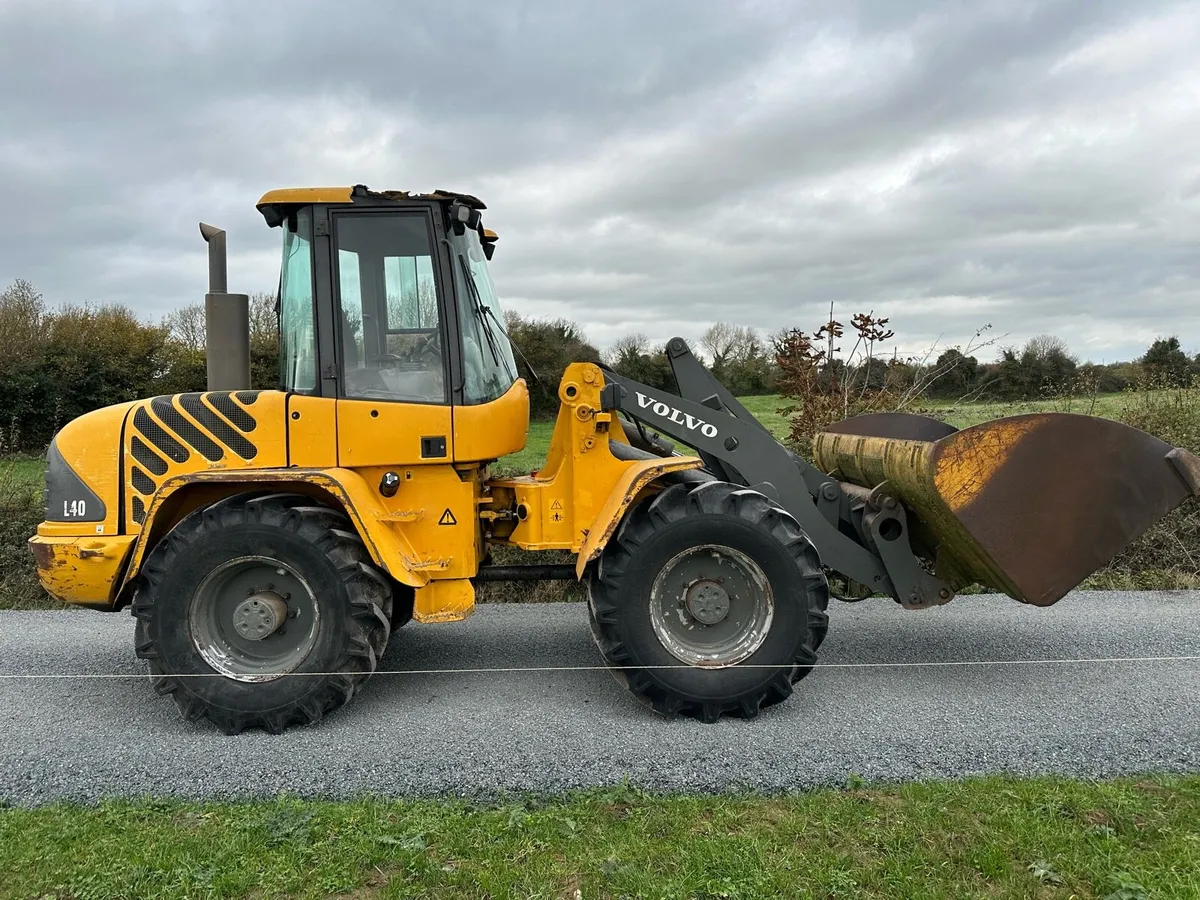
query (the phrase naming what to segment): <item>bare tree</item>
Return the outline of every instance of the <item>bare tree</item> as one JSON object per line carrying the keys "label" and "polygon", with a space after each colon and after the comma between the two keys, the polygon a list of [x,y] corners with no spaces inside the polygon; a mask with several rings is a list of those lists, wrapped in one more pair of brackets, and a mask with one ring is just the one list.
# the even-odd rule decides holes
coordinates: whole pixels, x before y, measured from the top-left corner
{"label": "bare tree", "polygon": [[633,333],[619,338],[603,353],[604,362],[614,368],[621,368],[622,362],[626,361],[635,360],[649,353],[649,339],[642,333]]}
{"label": "bare tree", "polygon": [[1029,339],[1022,351],[1022,355],[1027,355],[1031,358],[1042,361],[1060,358],[1073,358],[1065,341],[1055,335],[1041,334]]}
{"label": "bare tree", "polygon": [[721,367],[735,351],[740,339],[740,327],[724,322],[717,322],[710,326],[701,336],[699,343],[708,355],[711,366],[715,369]]}
{"label": "bare tree", "polygon": [[194,351],[204,350],[206,346],[206,332],[205,309],[203,304],[195,303],[178,308],[165,316],[162,323],[167,329],[171,339],[181,346]]}
{"label": "bare tree", "polygon": [[257,292],[250,295],[249,300],[249,326],[251,342],[265,341],[273,343],[277,340],[278,330],[278,319],[276,309],[276,295],[268,292]]}
{"label": "bare tree", "polygon": [[29,281],[18,279],[0,294],[0,356],[7,361],[24,358],[38,350],[42,345],[48,332],[48,324],[42,296]]}

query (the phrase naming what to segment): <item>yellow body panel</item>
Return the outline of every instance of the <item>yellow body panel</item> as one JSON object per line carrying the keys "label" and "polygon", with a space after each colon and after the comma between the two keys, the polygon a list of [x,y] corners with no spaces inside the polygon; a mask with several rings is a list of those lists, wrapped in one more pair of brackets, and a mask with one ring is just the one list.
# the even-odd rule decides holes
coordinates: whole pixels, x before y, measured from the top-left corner
{"label": "yellow body panel", "polygon": [[592,527],[588,529],[578,553],[576,564],[576,577],[582,579],[587,563],[598,557],[627,510],[647,485],[662,474],[694,468],[699,460],[689,457],[678,457],[671,459],[638,461],[629,465],[592,520]]}
{"label": "yellow body panel", "polygon": [[[447,463],[453,459],[453,420],[451,406],[367,400],[337,400],[338,461],[342,467],[417,465],[423,463]],[[431,458],[422,455],[422,438],[440,438],[446,441],[446,456]]]}
{"label": "yellow body panel", "polygon": [[425,586],[416,590],[414,597],[414,609],[413,616],[416,621],[424,623],[435,623],[459,621],[464,620],[474,611],[475,595],[473,584],[467,579],[431,581]]}
{"label": "yellow body panel", "polygon": [[84,537],[60,537],[52,535],[55,523],[43,523],[38,530],[38,535],[29,541],[43,587],[54,597],[62,602],[110,608],[115,601],[117,588],[121,581],[121,573],[135,538],[131,535]]}
{"label": "yellow body panel", "polygon": [[569,366],[559,386],[560,407],[546,464],[536,475],[490,481],[494,506],[499,509],[509,503],[523,512],[511,532],[503,537],[508,542],[529,550],[569,549],[579,554],[586,546],[588,554],[576,566],[580,575],[589,558],[599,553],[629,504],[658,474],[701,466],[699,458],[679,456],[653,460],[621,460],[612,454],[609,441],[627,442],[619,422],[611,413],[601,411],[600,394],[604,386],[603,372],[593,364],[574,364]]}
{"label": "yellow body panel", "polygon": [[266,206],[283,205],[307,205],[321,203],[349,203],[352,188],[347,186],[337,187],[293,188],[272,190],[265,193],[256,204],[256,208],[261,209]]}
{"label": "yellow body panel", "polygon": [[[424,577],[420,580],[465,578],[475,575],[482,548],[477,510],[480,487],[478,478],[464,477],[450,465],[421,465],[417,466],[371,467],[354,471],[373,495],[372,502],[383,511],[375,520],[399,534],[412,549],[405,566]],[[400,486],[392,498],[383,497],[378,492],[378,486],[384,474],[390,471],[400,476]]]}
{"label": "yellow body panel", "polygon": [[122,478],[120,442],[121,429],[127,412],[134,404],[124,403],[92,411],[69,422],[54,436],[57,449],[69,466],[105,504],[105,516],[103,521],[86,524],[68,521],[44,523],[48,534],[71,535],[117,535],[120,529],[121,510],[119,501]]}
{"label": "yellow body panel", "polygon": [[424,585],[432,572],[444,571],[444,558],[438,555],[423,554],[408,541],[404,525],[412,521],[388,507],[375,489],[358,472],[337,468],[323,470],[291,468],[194,472],[171,478],[160,487],[147,511],[147,521],[155,524],[142,532],[135,545],[125,577],[126,583],[135,575],[151,545],[185,513],[231,494],[263,487],[311,494],[316,498],[334,501],[345,509],[363,540],[374,562],[402,583],[417,587]]}
{"label": "yellow body panel", "polygon": [[338,466],[337,413],[336,402],[332,399],[293,394],[288,397],[287,411],[288,451],[288,465],[315,468],[330,468]]}
{"label": "yellow body panel", "polygon": [[507,392],[497,399],[485,404],[454,407],[454,459],[460,461],[477,461],[492,460],[524,448],[527,440],[529,416],[529,392],[524,379],[518,379]]}

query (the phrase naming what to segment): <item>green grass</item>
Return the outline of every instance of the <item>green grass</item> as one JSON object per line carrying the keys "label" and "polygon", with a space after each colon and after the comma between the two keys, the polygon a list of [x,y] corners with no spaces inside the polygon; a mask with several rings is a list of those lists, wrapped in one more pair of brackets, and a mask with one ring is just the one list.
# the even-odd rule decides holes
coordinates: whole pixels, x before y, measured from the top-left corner
{"label": "green grass", "polygon": [[[961,429],[1000,417],[1036,412],[1056,411],[1083,413],[1116,419],[1130,400],[1130,395],[1117,393],[1081,398],[1065,398],[1041,401],[944,403],[930,401],[911,411],[936,416]],[[506,456],[497,463],[496,470],[506,475],[525,474],[537,469],[544,463],[553,430],[553,421],[531,421],[526,447],[518,453]],[[762,395],[739,398],[741,403],[778,438],[783,439],[788,435],[788,422],[778,411],[790,403],[778,395]]]}
{"label": "green grass", "polygon": [[525,449],[504,457],[495,464],[495,470],[498,474],[510,476],[527,475],[544,465],[549,448],[554,427],[554,421],[530,421]]}
{"label": "green grass", "polygon": [[20,456],[0,459],[0,484],[11,490],[30,488],[40,491],[43,483],[45,462],[42,458]]}
{"label": "green grass", "polygon": [[99,805],[0,810],[0,898],[218,898],[419,897],[868,898],[1200,898],[1200,776],[1095,782],[1000,778],[869,788],[861,785],[781,796],[648,796],[624,786],[554,799],[527,798],[486,805],[454,801],[312,802],[286,798],[260,803],[103,802]]}
{"label": "green grass", "polygon": [[978,401],[959,403],[929,401],[912,411],[925,412],[943,418],[952,425],[961,429],[997,418],[1036,412],[1070,412],[1117,419],[1132,400],[1132,393],[1111,393],[1091,396],[1067,397],[1037,401],[982,402]]}

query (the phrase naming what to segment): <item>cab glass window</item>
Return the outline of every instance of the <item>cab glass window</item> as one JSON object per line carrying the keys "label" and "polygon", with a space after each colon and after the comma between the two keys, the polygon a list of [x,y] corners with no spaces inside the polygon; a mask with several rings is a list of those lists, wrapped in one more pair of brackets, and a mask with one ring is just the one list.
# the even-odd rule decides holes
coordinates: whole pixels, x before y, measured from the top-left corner
{"label": "cab glass window", "polygon": [[311,233],[312,226],[310,209],[301,209],[285,223],[279,299],[280,310],[281,368],[281,382],[285,390],[299,392],[312,392],[316,386],[316,337],[315,333]]}
{"label": "cab glass window", "polygon": [[468,229],[451,237],[454,276],[457,290],[458,310],[462,333],[462,353],[464,377],[463,397],[466,404],[486,403],[503,395],[516,381],[518,374],[509,339],[501,323],[503,315],[488,268],[486,256],[477,232]]}
{"label": "cab glass window", "polygon": [[335,217],[341,342],[344,396],[355,398],[437,403],[447,402],[437,282],[427,215],[418,213],[354,214]]}

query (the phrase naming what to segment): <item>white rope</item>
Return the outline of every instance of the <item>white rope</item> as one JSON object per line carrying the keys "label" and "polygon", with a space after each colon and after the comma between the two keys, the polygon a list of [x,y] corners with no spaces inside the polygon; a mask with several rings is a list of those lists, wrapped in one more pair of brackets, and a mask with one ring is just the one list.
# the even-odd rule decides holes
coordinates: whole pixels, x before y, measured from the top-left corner
{"label": "white rope", "polygon": [[[818,663],[800,668],[827,669],[916,668],[1045,665],[1115,664],[1200,661],[1200,655],[1178,656],[1078,658],[893,662]],[[371,676],[496,674],[501,673],[540,673],[697,668],[686,665],[611,666],[603,665],[580,665],[576,666],[544,666],[377,670]],[[154,677],[144,673],[0,673],[0,680],[106,680]],[[344,674],[339,672],[296,672],[292,673],[267,673],[256,676],[265,679],[273,679],[289,675],[293,677],[326,677]],[[770,664],[741,664],[730,668],[753,669],[785,669],[793,666]],[[178,678],[222,678],[227,676],[215,673],[174,674],[165,677]]]}

